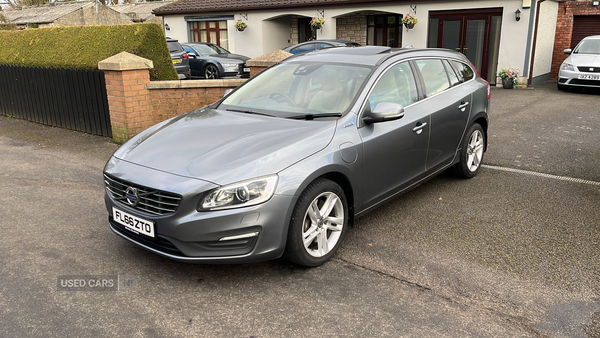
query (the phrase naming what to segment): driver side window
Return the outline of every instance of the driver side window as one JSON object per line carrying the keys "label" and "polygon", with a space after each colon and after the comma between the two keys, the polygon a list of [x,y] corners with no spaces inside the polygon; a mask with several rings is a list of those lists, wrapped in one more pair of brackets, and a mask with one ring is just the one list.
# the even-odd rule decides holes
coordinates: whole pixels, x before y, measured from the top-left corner
{"label": "driver side window", "polygon": [[418,93],[413,73],[408,62],[403,62],[390,68],[386,72],[379,80],[375,86],[368,99],[372,110],[379,102],[391,102],[400,104],[405,107],[418,101]]}

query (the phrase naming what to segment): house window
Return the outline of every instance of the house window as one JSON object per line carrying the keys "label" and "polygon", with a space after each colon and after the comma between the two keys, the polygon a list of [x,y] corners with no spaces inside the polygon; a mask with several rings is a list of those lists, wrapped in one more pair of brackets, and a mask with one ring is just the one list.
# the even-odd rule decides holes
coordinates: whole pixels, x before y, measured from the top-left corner
{"label": "house window", "polygon": [[190,40],[193,42],[203,42],[215,44],[225,49],[228,49],[228,42],[227,21],[196,21],[190,22],[188,24],[190,28]]}
{"label": "house window", "polygon": [[397,47],[401,46],[402,42],[402,25],[401,23],[402,15],[378,15],[376,16],[368,16],[367,37],[367,44],[380,46]]}

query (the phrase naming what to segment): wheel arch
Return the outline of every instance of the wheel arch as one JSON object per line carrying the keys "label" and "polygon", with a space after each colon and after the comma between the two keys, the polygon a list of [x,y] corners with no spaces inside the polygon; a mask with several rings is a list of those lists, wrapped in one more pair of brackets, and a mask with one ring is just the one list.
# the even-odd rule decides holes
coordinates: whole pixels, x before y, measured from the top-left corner
{"label": "wheel arch", "polygon": [[286,189],[290,194],[293,191],[294,196],[300,196],[307,188],[311,184],[315,181],[321,178],[327,179],[332,181],[339,185],[344,191],[348,203],[349,213],[349,224],[352,224],[357,206],[359,204],[356,184],[352,184],[352,171],[340,165],[330,165],[321,168],[312,173],[301,182],[288,182]]}
{"label": "wheel arch", "polygon": [[476,123],[482,126],[484,133],[485,138],[484,151],[487,151],[488,143],[488,128],[489,122],[487,118],[484,114],[485,113],[479,113],[474,119],[472,124]]}

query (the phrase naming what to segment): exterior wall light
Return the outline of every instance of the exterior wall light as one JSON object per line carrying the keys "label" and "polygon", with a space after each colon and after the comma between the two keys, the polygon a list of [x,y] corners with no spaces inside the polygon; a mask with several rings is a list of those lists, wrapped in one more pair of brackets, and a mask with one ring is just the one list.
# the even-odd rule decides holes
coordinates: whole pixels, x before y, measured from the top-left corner
{"label": "exterior wall light", "polygon": [[600,1],[593,1],[592,4],[594,6],[599,6],[600,5]]}
{"label": "exterior wall light", "polygon": [[520,21],[521,17],[520,16],[521,12],[518,8],[515,12],[515,19],[517,22]]}
{"label": "exterior wall light", "polygon": [[166,25],[164,26],[166,31],[170,31],[170,28],[168,24],[164,24]]}

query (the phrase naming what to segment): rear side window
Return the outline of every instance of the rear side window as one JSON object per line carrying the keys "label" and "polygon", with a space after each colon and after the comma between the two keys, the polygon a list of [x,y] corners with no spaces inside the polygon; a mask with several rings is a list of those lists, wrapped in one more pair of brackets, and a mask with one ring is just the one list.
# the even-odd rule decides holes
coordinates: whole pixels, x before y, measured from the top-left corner
{"label": "rear side window", "polygon": [[336,47],[330,44],[321,43],[320,45],[320,49],[325,49],[334,47]]}
{"label": "rear side window", "polygon": [[298,47],[298,49],[297,53],[303,53],[312,51],[316,50],[317,46],[317,44],[315,43],[311,43],[309,44],[303,45]]}
{"label": "rear side window", "polygon": [[443,91],[450,87],[447,74],[441,60],[437,59],[428,59],[424,60],[417,60],[416,63],[419,69],[424,82],[427,97],[434,95]]}
{"label": "rear side window", "polygon": [[443,60],[444,65],[448,74],[449,79],[452,87],[453,86],[454,86],[460,83],[461,83],[461,81],[457,74],[455,72],[453,68],[452,68],[447,60]]}
{"label": "rear side window", "polygon": [[459,76],[463,79],[464,82],[471,80],[474,76],[474,72],[470,66],[464,63],[456,61],[451,61],[454,66],[458,71],[459,72]]}
{"label": "rear side window", "polygon": [[173,41],[171,42],[167,42],[167,43],[169,50],[170,53],[178,52],[182,52],[183,50],[182,46],[177,41]]}

